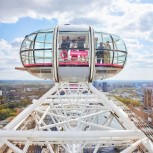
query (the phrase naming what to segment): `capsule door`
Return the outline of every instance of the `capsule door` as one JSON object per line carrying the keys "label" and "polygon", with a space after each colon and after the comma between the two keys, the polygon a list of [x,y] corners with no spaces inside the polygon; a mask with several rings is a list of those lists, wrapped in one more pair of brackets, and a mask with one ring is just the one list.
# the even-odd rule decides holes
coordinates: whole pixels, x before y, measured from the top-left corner
{"label": "capsule door", "polygon": [[61,29],[60,28],[58,34],[57,53],[57,69],[58,80],[61,81],[79,82],[82,81],[88,81],[89,75],[89,49],[89,31],[74,31],[76,30],[68,31],[64,31]]}

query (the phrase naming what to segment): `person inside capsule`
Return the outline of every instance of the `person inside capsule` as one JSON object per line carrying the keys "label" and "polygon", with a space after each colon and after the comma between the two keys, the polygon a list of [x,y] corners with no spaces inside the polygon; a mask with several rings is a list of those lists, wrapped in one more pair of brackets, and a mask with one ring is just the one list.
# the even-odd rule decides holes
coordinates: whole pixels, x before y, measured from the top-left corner
{"label": "person inside capsule", "polygon": [[105,45],[104,54],[104,62],[105,64],[109,64],[110,62],[110,53],[111,47],[109,43],[109,41],[105,41],[107,42],[103,45]]}
{"label": "person inside capsule", "polygon": [[62,49],[66,49],[67,48],[67,44],[65,39],[63,39],[61,46]]}
{"label": "person inside capsule", "polygon": [[78,40],[77,45],[79,50],[80,49],[81,52],[84,48],[84,40],[79,37],[78,36]]}
{"label": "person inside capsule", "polygon": [[104,51],[104,47],[103,42],[100,42],[100,46],[99,44],[98,49],[96,53],[97,59],[97,63],[101,63],[102,62],[103,64],[104,53],[103,55]]}
{"label": "person inside capsule", "polygon": [[66,40],[66,44],[67,48],[70,48],[70,44],[71,42],[69,36],[67,36]]}
{"label": "person inside capsule", "polygon": [[63,39],[61,46],[62,50],[61,54],[61,58],[65,60],[63,61],[67,60],[68,52],[68,44],[66,39]]}
{"label": "person inside capsule", "polygon": [[78,37],[77,47],[81,53],[80,54],[80,61],[86,60],[86,57],[83,55],[81,54],[83,54],[82,51],[86,51],[84,49],[85,42],[83,38]]}
{"label": "person inside capsule", "polygon": [[[70,44],[71,52],[76,52],[77,50],[76,51],[77,45],[76,41],[77,40],[73,39]],[[77,61],[77,55],[73,55],[72,53],[71,57],[71,61]]]}

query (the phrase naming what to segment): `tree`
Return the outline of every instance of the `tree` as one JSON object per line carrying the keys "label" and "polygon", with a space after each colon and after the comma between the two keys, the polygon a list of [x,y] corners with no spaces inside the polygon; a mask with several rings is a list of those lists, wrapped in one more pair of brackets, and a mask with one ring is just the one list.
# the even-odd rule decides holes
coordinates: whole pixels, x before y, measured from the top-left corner
{"label": "tree", "polygon": [[10,116],[16,115],[14,114],[16,113],[12,110],[8,108],[6,109],[1,109],[0,112],[0,120],[3,120],[9,117]]}
{"label": "tree", "polygon": [[115,96],[115,98],[127,105],[132,104],[132,106],[137,107],[141,105],[142,104],[138,101],[127,98],[124,98],[119,96]]}

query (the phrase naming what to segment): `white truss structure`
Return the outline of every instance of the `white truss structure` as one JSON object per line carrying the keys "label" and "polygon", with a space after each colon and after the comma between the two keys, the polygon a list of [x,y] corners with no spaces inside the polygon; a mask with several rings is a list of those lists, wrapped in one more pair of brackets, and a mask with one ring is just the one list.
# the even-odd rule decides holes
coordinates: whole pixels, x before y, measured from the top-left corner
{"label": "white truss structure", "polygon": [[32,104],[25,109],[13,120],[2,130],[0,130],[0,153],[23,153],[30,152],[30,148],[37,146],[42,146],[42,152],[59,153],[84,153],[88,150],[94,153],[98,152],[100,149],[110,147],[118,148],[122,153],[129,153],[135,151],[142,150],[145,152],[153,152],[153,145],[150,139],[148,139],[144,133],[136,127],[134,123],[131,121],[126,113],[110,99],[103,93],[99,91],[95,88],[89,83],[76,83],[72,84],[63,82],[65,83],[58,83],[38,100],[33,100],[33,104]]}

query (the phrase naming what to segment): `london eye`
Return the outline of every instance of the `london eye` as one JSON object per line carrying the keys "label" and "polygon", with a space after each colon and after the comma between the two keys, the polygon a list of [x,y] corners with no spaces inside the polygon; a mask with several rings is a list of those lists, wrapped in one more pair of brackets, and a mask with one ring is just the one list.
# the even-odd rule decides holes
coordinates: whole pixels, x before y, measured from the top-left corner
{"label": "london eye", "polygon": [[105,79],[113,76],[121,71],[125,67],[127,56],[127,50],[124,41],[116,35],[96,30],[90,26],[70,25],[57,25],[56,28],[36,31],[26,36],[21,45],[20,56],[23,67],[17,67],[16,69],[26,71],[39,78],[44,79],[54,80],[56,85],[52,88],[40,98],[38,100],[34,99],[31,104],[26,108],[7,125],[0,132],[0,152],[5,153],[24,153],[28,152],[57,153],[92,153],[109,152],[117,152],[128,153],[144,151],[145,152],[153,152],[153,131],[143,123],[138,117],[134,115],[132,111],[122,104],[116,99],[107,93],[102,92],[97,90],[92,84],[93,81],[99,79]]}

